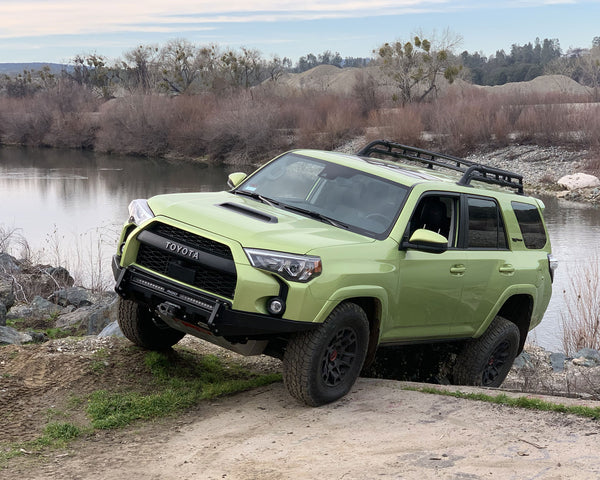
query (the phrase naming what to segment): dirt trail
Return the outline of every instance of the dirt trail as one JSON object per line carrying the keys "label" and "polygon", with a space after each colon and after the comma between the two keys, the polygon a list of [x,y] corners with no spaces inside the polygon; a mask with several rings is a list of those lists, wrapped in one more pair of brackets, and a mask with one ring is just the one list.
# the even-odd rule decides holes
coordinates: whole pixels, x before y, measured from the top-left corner
{"label": "dirt trail", "polygon": [[[4,480],[23,479],[196,479],[429,479],[593,479],[600,478],[599,439],[600,423],[567,415],[516,409],[473,401],[404,390],[401,382],[360,378],[350,395],[336,403],[315,409],[301,406],[290,399],[280,383],[200,406],[184,416],[114,432],[105,432],[71,447],[68,454],[54,452],[44,465],[18,465],[1,475]],[[598,402],[586,402],[591,406],[599,406]]]}

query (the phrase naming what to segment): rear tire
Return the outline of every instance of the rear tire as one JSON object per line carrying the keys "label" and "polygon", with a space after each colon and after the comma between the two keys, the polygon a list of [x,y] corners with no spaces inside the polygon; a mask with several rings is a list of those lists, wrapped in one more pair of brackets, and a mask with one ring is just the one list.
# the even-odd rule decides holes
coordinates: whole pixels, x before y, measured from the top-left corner
{"label": "rear tire", "polygon": [[453,383],[459,385],[469,385],[491,387],[499,387],[507,376],[511,368],[518,351],[520,340],[520,332],[516,325],[503,317],[497,316],[492,322],[485,333],[480,337],[469,342],[458,355],[453,370]]}
{"label": "rear tire", "polygon": [[160,350],[168,348],[174,345],[184,337],[185,333],[181,332],[170,327],[161,320],[155,316],[149,308],[129,300],[119,298],[118,311],[118,324],[125,337],[135,344],[144,348],[152,350]]}
{"label": "rear tire", "polygon": [[317,329],[297,334],[290,339],[287,345],[283,360],[283,380],[288,391],[293,397],[310,406],[318,406],[335,401],[348,393],[358,377],[366,357],[369,335],[369,324],[365,312],[355,303],[344,303],[336,307],[323,324]]}

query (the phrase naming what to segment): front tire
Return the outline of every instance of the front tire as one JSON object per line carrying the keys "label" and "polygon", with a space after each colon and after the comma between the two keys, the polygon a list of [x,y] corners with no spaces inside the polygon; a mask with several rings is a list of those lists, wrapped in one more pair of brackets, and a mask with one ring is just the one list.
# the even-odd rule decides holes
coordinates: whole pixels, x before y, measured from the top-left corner
{"label": "front tire", "polygon": [[369,324],[365,312],[355,303],[343,303],[336,307],[323,324],[317,329],[297,334],[288,341],[283,360],[283,381],[288,391],[293,397],[310,406],[318,406],[335,401],[348,393],[358,377],[366,357],[369,335]]}
{"label": "front tire", "polygon": [[520,332],[516,325],[503,317],[497,316],[492,322],[485,333],[480,337],[467,343],[463,349],[458,355],[453,370],[453,383],[459,385],[469,385],[489,387],[499,387],[507,376],[517,354],[520,342]]}
{"label": "front tire", "polygon": [[185,334],[166,325],[162,320],[155,318],[154,314],[149,308],[129,300],[119,298],[118,311],[118,324],[125,337],[135,344],[144,348],[152,350],[162,350],[171,347],[181,340]]}

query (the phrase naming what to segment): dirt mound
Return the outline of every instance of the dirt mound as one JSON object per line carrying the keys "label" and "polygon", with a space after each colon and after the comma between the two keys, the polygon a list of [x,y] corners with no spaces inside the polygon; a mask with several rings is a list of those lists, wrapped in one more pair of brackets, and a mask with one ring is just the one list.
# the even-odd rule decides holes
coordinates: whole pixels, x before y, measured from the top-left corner
{"label": "dirt mound", "polygon": [[[95,390],[110,386],[128,385],[132,375],[151,378],[149,372],[143,368],[143,351],[127,344],[122,340],[111,338],[98,339],[90,337],[83,339],[67,339],[51,341],[47,343],[18,346],[7,346],[0,348],[0,376],[2,380],[0,391],[0,403],[2,410],[0,417],[0,442],[25,441],[38,437],[48,421],[62,419],[52,418],[53,412],[74,412],[69,405],[76,398],[81,398]],[[69,421],[76,423],[76,418]]]}
{"label": "dirt mound", "polygon": [[385,75],[381,73],[378,67],[353,68],[341,68],[330,65],[321,65],[304,72],[295,74],[289,73],[282,76],[279,80],[279,84],[298,91],[309,90],[327,92],[341,94],[350,94],[360,77],[372,77],[380,87],[385,85],[390,82]]}
{"label": "dirt mound", "polygon": [[[125,339],[110,337],[102,338],[92,337],[53,340],[43,344],[15,345],[0,347],[0,403],[2,410],[0,417],[0,442],[26,441],[39,437],[48,422],[68,422],[80,425],[88,423],[81,412],[81,408],[75,408],[78,402],[85,401],[87,395],[98,390],[125,391],[144,393],[153,383],[153,378],[144,361],[147,351],[135,346]],[[257,373],[269,373],[279,371],[280,361],[264,357],[242,357],[191,337],[187,337],[175,347],[175,351],[182,349],[201,355],[215,355],[227,362],[234,361]]]}
{"label": "dirt mound", "polygon": [[526,82],[514,82],[496,86],[476,86],[476,88],[482,89],[490,93],[501,94],[520,94],[524,95],[535,94],[541,95],[556,94],[585,95],[590,94],[590,89],[582,85],[568,77],[563,75],[545,75]]}
{"label": "dirt mound", "polygon": [[[281,85],[300,91],[305,90],[324,91],[340,94],[351,94],[359,78],[372,78],[381,90],[389,92],[393,90],[393,82],[376,66],[361,68],[341,68],[330,65],[321,65],[307,71],[295,74],[289,73],[282,76],[278,81]],[[459,79],[454,82],[453,88],[461,90],[473,88],[496,94],[520,94],[524,95],[535,94],[541,95],[558,94],[586,95],[590,93],[590,89],[563,75],[545,75],[526,82],[517,82],[496,86],[480,86],[471,84]],[[439,86],[442,92],[449,86],[444,80]]]}

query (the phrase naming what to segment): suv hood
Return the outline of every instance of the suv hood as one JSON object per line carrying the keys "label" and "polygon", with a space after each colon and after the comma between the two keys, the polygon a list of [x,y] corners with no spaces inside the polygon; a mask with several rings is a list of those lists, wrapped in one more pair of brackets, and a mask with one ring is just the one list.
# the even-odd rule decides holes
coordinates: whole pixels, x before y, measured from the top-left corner
{"label": "suv hood", "polygon": [[216,193],[186,193],[161,195],[153,197],[148,200],[149,205],[156,216],[162,216],[238,241],[243,247],[267,249],[302,254],[318,248],[363,243],[373,243],[373,239],[290,211],[264,204],[259,201],[226,192]]}

